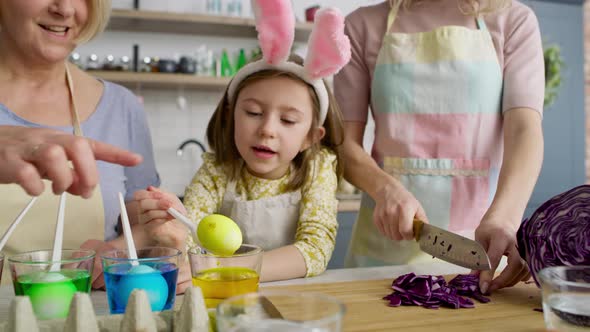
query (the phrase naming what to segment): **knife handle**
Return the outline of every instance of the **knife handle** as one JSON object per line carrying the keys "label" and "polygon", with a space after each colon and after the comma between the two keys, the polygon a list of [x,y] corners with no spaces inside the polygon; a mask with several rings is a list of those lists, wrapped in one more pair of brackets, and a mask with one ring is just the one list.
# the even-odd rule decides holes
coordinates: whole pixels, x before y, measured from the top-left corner
{"label": "knife handle", "polygon": [[413,231],[416,241],[419,241],[421,232],[423,226],[423,222],[420,220],[416,218],[414,218],[413,221]]}

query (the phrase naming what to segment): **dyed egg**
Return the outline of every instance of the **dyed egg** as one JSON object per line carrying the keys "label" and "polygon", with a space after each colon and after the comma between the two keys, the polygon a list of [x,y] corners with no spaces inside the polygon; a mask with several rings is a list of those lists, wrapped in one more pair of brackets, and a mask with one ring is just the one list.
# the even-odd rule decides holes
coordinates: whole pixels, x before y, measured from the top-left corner
{"label": "dyed egg", "polygon": [[147,293],[152,311],[162,311],[167,301],[169,288],[166,281],[159,271],[146,265],[138,265],[133,267],[118,281],[116,297],[117,297],[117,302],[124,308],[133,289],[143,289]]}
{"label": "dyed egg", "polygon": [[40,319],[62,318],[67,317],[69,311],[69,307],[73,297],[77,290],[73,282],[68,278],[57,272],[48,272],[36,276],[31,284],[31,287],[25,292],[29,297],[36,315]]}
{"label": "dyed egg", "polygon": [[216,214],[212,214],[203,218],[198,225],[197,234],[201,244],[205,249],[215,255],[230,256],[242,245],[242,234],[240,229],[236,223],[231,219],[223,215]]}

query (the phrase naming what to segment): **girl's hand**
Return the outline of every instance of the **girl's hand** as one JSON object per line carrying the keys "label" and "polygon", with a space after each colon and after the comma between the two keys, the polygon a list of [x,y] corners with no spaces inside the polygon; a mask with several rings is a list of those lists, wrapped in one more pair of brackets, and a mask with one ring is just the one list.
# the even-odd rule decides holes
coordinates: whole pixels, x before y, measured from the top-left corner
{"label": "girl's hand", "polygon": [[139,222],[144,229],[148,237],[154,245],[172,247],[184,251],[186,241],[189,231],[184,225],[174,219],[167,211],[168,208],[173,207],[181,213],[186,215],[186,211],[180,200],[172,193],[165,192],[151,186],[146,190],[137,191],[133,196],[138,203],[139,208]]}
{"label": "girl's hand", "polygon": [[412,240],[414,236],[413,231],[413,219],[415,217],[427,223],[428,221],[422,206],[412,194],[408,191],[397,181],[392,181],[382,186],[377,192],[375,200],[376,204],[373,215],[373,219],[376,226],[383,235],[393,240]]}
{"label": "girl's hand", "polygon": [[138,202],[139,208],[139,224],[148,224],[152,222],[161,222],[175,219],[167,211],[168,208],[173,207],[181,213],[186,215],[186,211],[182,203],[176,195],[161,190],[150,185],[146,190],[139,190],[134,193],[134,199]]}
{"label": "girl's hand", "polygon": [[[520,256],[516,246],[516,234],[518,227],[518,223],[512,221],[508,218],[494,217],[487,213],[478,227],[475,232],[475,238],[486,250],[490,260],[491,270],[480,272],[480,288],[483,293],[491,292],[504,287],[510,287],[521,281],[527,281],[530,277],[529,270],[525,262]],[[494,280],[493,277],[501,259],[504,255],[508,257],[507,266]]]}

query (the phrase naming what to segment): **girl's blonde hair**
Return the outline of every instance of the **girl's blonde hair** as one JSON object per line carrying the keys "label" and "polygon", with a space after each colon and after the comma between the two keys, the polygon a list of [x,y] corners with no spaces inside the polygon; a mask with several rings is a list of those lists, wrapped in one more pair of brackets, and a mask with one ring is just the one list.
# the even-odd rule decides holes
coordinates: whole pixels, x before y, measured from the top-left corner
{"label": "girl's blonde hair", "polygon": [[[457,0],[457,4],[459,9],[466,15],[471,15],[476,17],[482,14],[490,13],[506,8],[510,6],[513,0]],[[396,7],[399,9],[400,7],[406,10],[410,8],[413,5],[422,3],[431,0],[389,0],[390,5],[392,8]]]}
{"label": "girl's blonde hair", "polygon": [[88,12],[88,18],[86,24],[76,39],[76,43],[80,44],[87,42],[91,40],[98,35],[103,32],[108,23],[111,11],[111,0],[87,0]]}
{"label": "girl's blonde hair", "polygon": [[[234,99],[230,100],[226,90],[213,115],[207,127],[207,137],[208,143],[215,155],[216,163],[223,165],[227,176],[231,178],[238,177],[242,169],[243,163],[235,142],[234,134],[235,130],[234,121],[234,112],[239,93],[244,88],[249,85],[269,78],[286,77],[306,85],[312,98],[314,115],[310,129],[319,127],[319,101],[313,87],[294,74],[289,72],[278,70],[264,70],[255,73],[244,79],[237,87]],[[336,101],[328,86],[326,86],[330,102],[327,115],[324,124],[325,134],[321,141],[314,143],[307,149],[299,153],[292,161],[293,166],[287,190],[292,191],[302,188],[308,175],[316,172],[311,172],[312,162],[319,152],[322,146],[331,149],[336,155],[336,171],[339,179],[343,174],[342,156],[338,148],[343,142],[344,130],[342,116]],[[303,64],[302,59],[293,54],[288,61]]]}

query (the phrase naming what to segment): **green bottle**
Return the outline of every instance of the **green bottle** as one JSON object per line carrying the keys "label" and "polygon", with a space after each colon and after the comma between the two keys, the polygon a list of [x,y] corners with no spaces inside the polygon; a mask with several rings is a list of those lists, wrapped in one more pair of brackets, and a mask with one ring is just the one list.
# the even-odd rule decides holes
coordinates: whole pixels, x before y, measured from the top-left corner
{"label": "green bottle", "polygon": [[224,49],[223,49],[220,61],[221,61],[221,76],[224,77],[229,77],[233,76],[234,72],[232,67],[226,50]]}
{"label": "green bottle", "polygon": [[244,49],[240,49],[237,59],[236,66],[236,72],[246,65],[247,61],[246,55]]}

